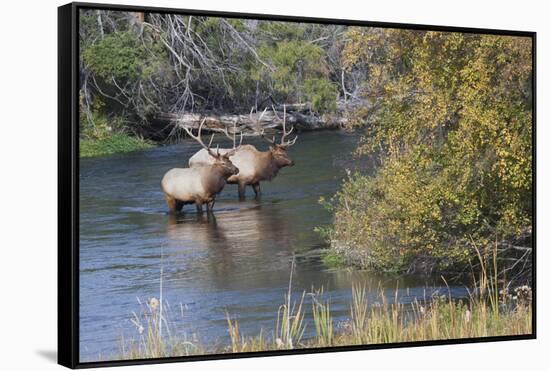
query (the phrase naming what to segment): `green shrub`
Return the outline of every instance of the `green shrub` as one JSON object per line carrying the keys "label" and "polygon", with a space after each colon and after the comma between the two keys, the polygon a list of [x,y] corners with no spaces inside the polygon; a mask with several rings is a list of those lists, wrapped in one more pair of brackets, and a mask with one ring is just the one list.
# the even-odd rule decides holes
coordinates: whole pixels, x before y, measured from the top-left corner
{"label": "green shrub", "polygon": [[141,40],[135,32],[131,31],[123,31],[109,34],[97,42],[85,48],[82,53],[81,58],[90,69],[98,76],[108,81],[113,77],[119,79],[123,79],[127,80],[140,78],[145,79],[149,77],[160,68],[167,58],[165,50],[162,44],[151,39],[147,42]]}
{"label": "green shrub", "polygon": [[338,96],[337,86],[326,79],[318,78],[313,78],[305,81],[304,87],[305,89],[305,99],[311,103],[312,110],[319,113],[323,113],[334,112],[337,107],[336,101]]}
{"label": "green shrub", "polygon": [[288,103],[298,103],[311,102],[312,110],[318,113],[333,112],[336,108],[336,101],[338,97],[338,92],[335,84],[330,81],[328,68],[326,60],[326,52],[320,47],[306,40],[286,40],[273,43],[265,43],[259,50],[261,57],[269,61],[274,67],[274,71],[269,71],[262,67],[254,73],[257,79],[267,78],[271,81],[279,99]]}
{"label": "green shrub", "polygon": [[344,267],[346,266],[346,262],[343,256],[339,254],[337,254],[331,251],[329,251],[322,255],[322,260],[325,265],[330,268],[339,268]]}
{"label": "green shrub", "polygon": [[154,146],[152,142],[139,138],[134,137],[123,133],[115,133],[108,137],[104,137],[100,139],[80,139],[80,157],[91,157],[109,155],[117,153],[121,153],[150,148]]}

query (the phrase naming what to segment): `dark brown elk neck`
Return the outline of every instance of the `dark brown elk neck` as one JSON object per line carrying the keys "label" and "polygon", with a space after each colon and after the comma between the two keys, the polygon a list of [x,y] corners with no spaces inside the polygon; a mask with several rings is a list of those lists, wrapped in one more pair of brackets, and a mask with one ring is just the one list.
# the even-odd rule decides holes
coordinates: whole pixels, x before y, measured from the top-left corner
{"label": "dark brown elk neck", "polygon": [[222,166],[215,164],[208,167],[204,173],[202,177],[202,183],[205,190],[210,194],[217,194],[222,190],[226,183],[227,178],[232,175],[224,172]]}
{"label": "dark brown elk neck", "polygon": [[257,169],[259,176],[261,180],[270,180],[278,174],[279,168],[278,168],[274,157],[271,151],[261,152],[260,151],[261,155],[259,165]]}

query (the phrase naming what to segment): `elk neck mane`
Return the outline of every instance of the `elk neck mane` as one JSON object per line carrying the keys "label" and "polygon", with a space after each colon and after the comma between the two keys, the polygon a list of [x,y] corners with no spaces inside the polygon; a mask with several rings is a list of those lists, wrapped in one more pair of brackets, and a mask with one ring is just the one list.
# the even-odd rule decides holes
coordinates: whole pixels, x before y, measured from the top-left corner
{"label": "elk neck mane", "polygon": [[203,171],[206,170],[202,179],[202,183],[203,187],[207,192],[211,194],[215,194],[219,192],[225,186],[227,179],[231,174],[224,174],[224,172],[220,165],[215,164],[208,166],[202,168]]}
{"label": "elk neck mane", "polygon": [[258,167],[258,171],[261,179],[270,180],[276,176],[279,170],[276,164],[275,158],[272,152],[269,150],[265,152],[258,151],[261,155],[261,162],[264,162]]}

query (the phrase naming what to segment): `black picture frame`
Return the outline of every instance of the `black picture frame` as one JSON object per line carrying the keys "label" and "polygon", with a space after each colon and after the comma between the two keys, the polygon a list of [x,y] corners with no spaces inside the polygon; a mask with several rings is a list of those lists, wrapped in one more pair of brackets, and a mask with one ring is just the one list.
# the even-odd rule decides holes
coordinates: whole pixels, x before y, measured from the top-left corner
{"label": "black picture frame", "polygon": [[[58,363],[69,368],[84,368],[191,361],[195,361],[315,353],[425,346],[536,339],[537,306],[536,273],[536,91],[536,32],[478,28],[453,27],[433,25],[395,23],[276,15],[166,8],[142,6],[115,5],[76,2],[58,7]],[[533,76],[532,93],[533,98],[532,133],[533,238],[532,277],[533,298],[532,315],[532,334],[513,336],[494,336],[479,338],[425,341],[398,343],[349,346],[338,346],[322,348],[289,350],[266,351],[232,354],[214,354],[179,357],[133,360],[114,360],[82,363],[79,359],[79,129],[78,125],[79,67],[79,38],[78,33],[80,9],[92,9],[147,12],[268,20],[405,29],[516,36],[529,37],[532,41],[532,72]]]}

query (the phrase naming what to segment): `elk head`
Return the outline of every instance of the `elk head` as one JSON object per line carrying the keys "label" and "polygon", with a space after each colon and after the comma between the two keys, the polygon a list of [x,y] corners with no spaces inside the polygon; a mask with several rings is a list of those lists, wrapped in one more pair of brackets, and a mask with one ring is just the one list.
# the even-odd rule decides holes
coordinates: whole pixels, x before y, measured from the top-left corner
{"label": "elk head", "polygon": [[[215,152],[211,148],[212,142],[214,137],[213,133],[208,145],[204,144],[201,138],[201,133],[203,125],[207,118],[204,118],[201,122],[199,126],[197,135],[194,135],[190,129],[186,127],[184,129],[190,137],[196,140],[207,152],[214,160],[212,166],[216,167],[221,170],[224,177],[228,177],[238,174],[239,170],[230,160],[230,156],[231,156],[240,148],[241,144],[233,149],[221,154],[218,147]],[[242,144],[242,133],[241,135],[241,142]]]}
{"label": "elk head", "polygon": [[[280,143],[276,143],[275,136],[271,139],[267,138],[262,131],[261,137],[269,143],[270,151],[273,157],[278,168],[281,168],[287,166],[293,166],[294,162],[288,155],[287,151],[290,146],[294,145],[298,137],[298,136],[291,140],[287,140],[287,137],[291,134],[295,127],[292,127],[287,133],[286,128],[286,105],[283,105],[283,117],[282,121],[283,133],[281,137]],[[275,115],[278,118],[274,107],[272,107]]]}
{"label": "elk head", "polygon": [[230,157],[234,152],[234,150],[231,151],[224,154],[219,154],[219,150],[217,156],[219,157],[216,157],[213,166],[217,166],[221,169],[224,176],[231,177],[229,176],[235,175],[239,173],[239,169],[230,161]]}

